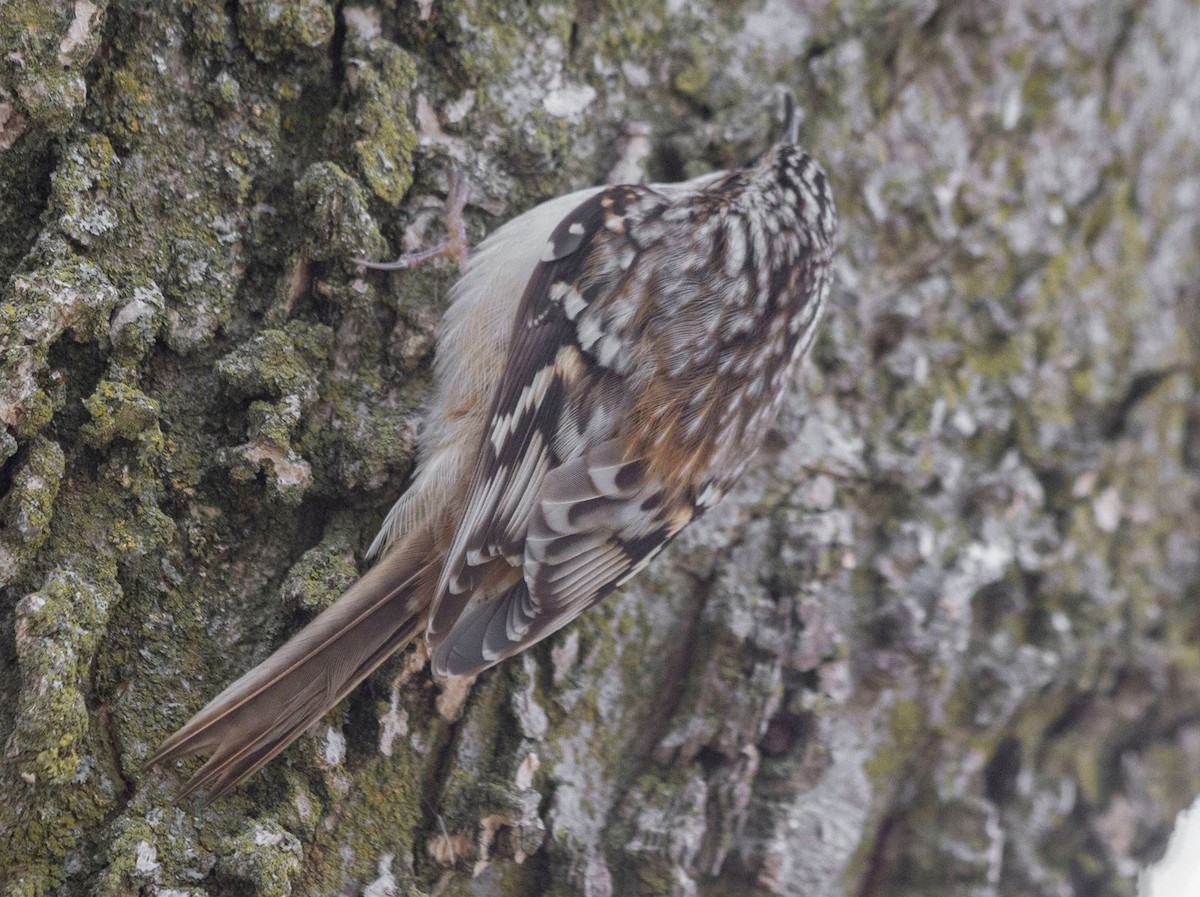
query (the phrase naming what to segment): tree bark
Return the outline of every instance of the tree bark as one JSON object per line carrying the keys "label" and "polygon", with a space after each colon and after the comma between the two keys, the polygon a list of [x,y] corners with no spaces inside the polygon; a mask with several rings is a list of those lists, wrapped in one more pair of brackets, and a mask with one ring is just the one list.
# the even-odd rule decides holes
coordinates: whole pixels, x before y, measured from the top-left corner
{"label": "tree bark", "polygon": [[[270,3],[265,0],[12,0],[0,7],[0,460],[0,895],[153,895],[914,895],[1133,895],[1136,869],[1160,854],[1175,813],[1200,790],[1200,117],[1200,6],[1181,0],[1047,6],[1043,3],[539,2]],[[170,798],[196,761],[147,772],[144,758],[204,702],[334,599],[361,568],[362,552],[410,473],[437,321],[456,272],[450,259],[384,277],[353,264],[437,241],[452,178],[466,178],[472,242],[540,199],[611,177],[673,180],[747,160],[767,142],[777,83],[793,87],[805,114],[801,139],[831,174],[843,224],[836,290],[818,345],[769,442],[735,494],[625,590],[544,644],[457,692],[438,691],[418,649],[401,654],[250,783],[211,807]]]}

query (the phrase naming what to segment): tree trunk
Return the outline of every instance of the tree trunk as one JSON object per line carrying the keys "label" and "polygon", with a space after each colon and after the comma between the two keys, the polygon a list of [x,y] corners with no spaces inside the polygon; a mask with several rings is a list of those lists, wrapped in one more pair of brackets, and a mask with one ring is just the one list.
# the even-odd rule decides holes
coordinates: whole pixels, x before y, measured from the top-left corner
{"label": "tree trunk", "polygon": [[[0,459],[0,895],[40,895],[836,895],[1133,895],[1135,870],[1160,854],[1175,813],[1200,789],[1200,57],[1200,6],[1181,0],[1089,4],[933,3],[469,2],[342,3],[191,0],[10,0],[0,8]],[[830,171],[843,223],[836,289],[819,343],[772,437],[735,494],[622,592],[541,646],[483,676],[465,693],[440,692],[414,649],[394,659],[277,761],[213,807],[170,798],[197,761],[147,772],[144,758],[203,703],[338,595],[410,472],[437,322],[455,273],[450,259],[384,277],[353,264],[437,242],[451,178],[466,178],[471,241],[543,198],[608,178],[673,180],[747,160],[767,142],[778,83],[792,86],[805,113],[801,140]]]}

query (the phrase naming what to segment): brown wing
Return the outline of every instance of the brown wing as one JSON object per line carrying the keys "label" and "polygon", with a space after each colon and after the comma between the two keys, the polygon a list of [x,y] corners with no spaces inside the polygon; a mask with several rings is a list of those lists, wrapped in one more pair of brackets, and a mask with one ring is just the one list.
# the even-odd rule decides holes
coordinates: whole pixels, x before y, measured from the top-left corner
{"label": "brown wing", "polygon": [[523,298],[504,375],[493,404],[463,515],[443,572],[429,629],[435,671],[443,676],[476,673],[555,631],[637,571],[692,517],[691,507],[668,507],[659,484],[647,476],[643,461],[622,455],[621,419],[634,400],[625,378],[613,368],[615,333],[599,334],[587,309],[615,293],[651,247],[638,244],[638,223],[655,218],[668,203],[646,187],[616,187],[597,195],[574,210],[557,228]]}
{"label": "brown wing", "polygon": [[530,515],[522,577],[500,595],[470,605],[434,650],[433,667],[439,675],[470,675],[514,654],[558,630],[641,570],[696,514],[690,503],[664,504],[661,485],[645,476],[644,462],[622,458],[620,440],[611,439],[555,468],[547,475]]}

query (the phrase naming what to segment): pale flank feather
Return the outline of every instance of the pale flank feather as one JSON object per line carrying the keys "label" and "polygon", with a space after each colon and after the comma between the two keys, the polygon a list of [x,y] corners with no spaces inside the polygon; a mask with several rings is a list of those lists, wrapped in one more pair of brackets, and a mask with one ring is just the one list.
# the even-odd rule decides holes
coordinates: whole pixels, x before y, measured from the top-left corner
{"label": "pale flank feather", "polygon": [[495,387],[503,371],[519,301],[552,231],[571,210],[604,188],[590,188],[547,201],[499,228],[474,251],[452,293],[452,302],[439,328],[435,366],[436,390],[423,425],[413,486],[393,505],[367,554],[368,559],[379,558],[394,539],[425,523],[455,497],[459,499],[469,483],[480,438]]}

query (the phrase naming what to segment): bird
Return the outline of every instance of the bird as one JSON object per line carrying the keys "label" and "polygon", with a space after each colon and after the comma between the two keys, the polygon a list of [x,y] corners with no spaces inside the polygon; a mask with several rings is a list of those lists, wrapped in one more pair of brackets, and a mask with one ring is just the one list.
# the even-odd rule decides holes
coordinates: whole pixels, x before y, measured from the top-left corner
{"label": "bird", "polygon": [[779,137],[750,164],[677,183],[594,187],[548,200],[500,227],[473,252],[452,292],[435,351],[433,395],[419,440],[414,481],[390,510],[366,556],[375,564],[337,600],[265,660],[224,689],[148,758],[148,766],[199,753],[209,757],[178,793],[178,801],[202,789],[211,803],[275,757],[394,653],[423,635],[434,677],[473,676],[558,631],[642,570],[678,533],[717,504],[735,483],[774,422],[792,377],[813,343],[828,295],[838,222],[829,180],[819,164],[799,147],[795,100],[787,95]]}

